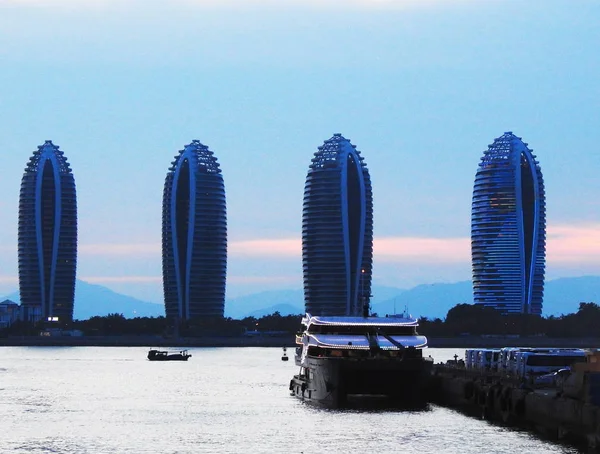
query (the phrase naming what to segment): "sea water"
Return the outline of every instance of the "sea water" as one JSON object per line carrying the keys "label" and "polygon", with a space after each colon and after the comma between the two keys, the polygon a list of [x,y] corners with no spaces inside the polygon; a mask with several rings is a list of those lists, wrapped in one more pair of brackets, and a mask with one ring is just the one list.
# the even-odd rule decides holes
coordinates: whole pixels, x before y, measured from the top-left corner
{"label": "sea water", "polygon": [[[526,432],[505,428],[435,405],[413,411],[379,408],[343,410],[330,410],[315,408],[289,395],[288,386],[293,375],[298,372],[292,357],[288,362],[281,361],[282,351],[277,348],[189,348],[193,356],[188,362],[151,362],[146,359],[148,349],[123,347],[0,347],[0,453],[341,453],[551,453],[578,452],[573,448],[559,445]],[[425,352],[439,362],[462,354],[465,350],[445,349],[430,349]]]}

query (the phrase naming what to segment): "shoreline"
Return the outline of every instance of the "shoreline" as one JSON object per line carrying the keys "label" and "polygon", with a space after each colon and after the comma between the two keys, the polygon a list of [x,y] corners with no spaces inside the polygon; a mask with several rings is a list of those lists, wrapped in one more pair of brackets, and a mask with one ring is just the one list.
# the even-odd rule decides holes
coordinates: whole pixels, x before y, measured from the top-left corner
{"label": "shoreline", "polygon": [[[59,336],[24,336],[0,338],[0,347],[32,347],[36,346],[43,347],[68,346],[75,347],[173,347],[189,348],[196,347],[283,347],[292,348],[296,347],[294,335],[281,336],[223,337],[211,336],[192,338],[165,338],[158,336],[83,336],[79,337]],[[428,338],[428,347],[433,348],[495,348],[525,346],[530,347],[592,348],[600,348],[600,338],[551,338],[539,336],[531,337],[495,337],[462,336],[450,338]]]}

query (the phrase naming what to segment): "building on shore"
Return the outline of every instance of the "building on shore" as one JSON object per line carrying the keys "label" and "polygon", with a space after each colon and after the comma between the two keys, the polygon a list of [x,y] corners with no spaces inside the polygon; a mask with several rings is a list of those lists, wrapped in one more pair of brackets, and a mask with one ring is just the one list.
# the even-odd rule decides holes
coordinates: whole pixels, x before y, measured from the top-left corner
{"label": "building on shore", "polygon": [[302,224],[302,250],[305,310],[313,315],[362,315],[368,312],[370,299],[373,255],[373,206],[371,180],[366,164],[354,145],[340,134],[336,134],[320,146],[312,159],[305,182]]}
{"label": "building on shore", "polygon": [[0,329],[8,328],[15,322],[20,319],[20,306],[16,303],[8,299],[0,302]]}
{"label": "building on shore", "polygon": [[545,264],[545,197],[543,177],[536,157],[523,141],[508,131],[495,140],[482,157],[476,174],[472,201],[471,234],[474,303],[496,308],[504,313],[541,314],[542,310]]}
{"label": "building on shore", "polygon": [[34,152],[25,169],[22,179],[20,191],[18,223],[18,261],[20,297],[23,320],[36,322],[42,319],[61,322],[72,321],[73,313],[77,256],[77,210],[75,182],[72,171],[63,152],[50,141],[47,141]]}
{"label": "building on shore", "polygon": [[165,308],[167,318],[175,321],[186,320],[199,317],[223,317],[225,294],[227,258],[227,231],[225,190],[221,169],[212,151],[195,139],[179,152],[168,171],[165,182],[163,194],[162,227],[162,261]]}

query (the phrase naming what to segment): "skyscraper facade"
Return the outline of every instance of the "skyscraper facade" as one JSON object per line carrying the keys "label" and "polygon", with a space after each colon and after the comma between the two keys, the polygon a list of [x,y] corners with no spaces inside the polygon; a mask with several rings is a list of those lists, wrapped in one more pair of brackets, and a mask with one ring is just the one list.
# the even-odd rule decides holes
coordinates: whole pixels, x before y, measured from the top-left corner
{"label": "skyscraper facade", "polygon": [[224,183],[220,167],[212,151],[195,139],[176,156],[166,176],[163,194],[162,229],[162,250],[163,282],[166,316],[172,320],[186,320],[199,317],[223,317],[225,294],[227,258],[227,238],[226,205]]}
{"label": "skyscraper facade", "polygon": [[495,140],[481,159],[475,180],[472,203],[471,233],[474,303],[496,308],[504,313],[542,314],[545,263],[545,197],[543,177],[536,157],[522,140],[508,132]]}
{"label": "skyscraper facade", "polygon": [[340,134],[336,134],[319,147],[310,164],[304,191],[302,234],[302,248],[305,310],[313,315],[349,315],[360,316],[368,313],[371,286],[373,254],[373,206],[371,181],[367,167],[355,146]]}
{"label": "skyscraper facade", "polygon": [[71,169],[63,152],[50,141],[47,141],[34,152],[25,169],[22,179],[20,191],[18,227],[18,259],[20,298],[27,321],[50,320],[61,322],[72,320],[73,314],[77,256],[77,210],[75,181]]}

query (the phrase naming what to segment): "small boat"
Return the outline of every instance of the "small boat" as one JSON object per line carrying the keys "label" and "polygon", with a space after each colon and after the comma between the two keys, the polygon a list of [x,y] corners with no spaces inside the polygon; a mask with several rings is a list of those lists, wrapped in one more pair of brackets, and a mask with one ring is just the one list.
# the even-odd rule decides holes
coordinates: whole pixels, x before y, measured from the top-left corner
{"label": "small boat", "polygon": [[286,347],[283,347],[283,356],[281,358],[282,361],[288,361],[287,351]]}
{"label": "small boat", "polygon": [[147,360],[154,361],[187,361],[192,355],[187,352],[189,351],[184,350],[177,352],[160,351],[160,350],[151,349],[148,353]]}

